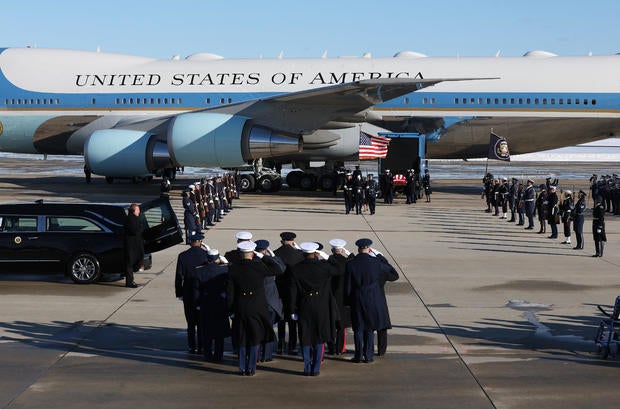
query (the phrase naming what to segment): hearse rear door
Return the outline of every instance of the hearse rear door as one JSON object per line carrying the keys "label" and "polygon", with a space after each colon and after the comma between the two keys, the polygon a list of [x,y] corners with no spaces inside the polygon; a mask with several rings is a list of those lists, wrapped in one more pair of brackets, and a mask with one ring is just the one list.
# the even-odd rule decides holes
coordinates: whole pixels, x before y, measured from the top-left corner
{"label": "hearse rear door", "polygon": [[143,236],[145,253],[153,253],[170,247],[183,242],[183,234],[177,218],[170,204],[168,196],[162,195],[160,198],[140,204],[141,210],[140,216],[144,226]]}

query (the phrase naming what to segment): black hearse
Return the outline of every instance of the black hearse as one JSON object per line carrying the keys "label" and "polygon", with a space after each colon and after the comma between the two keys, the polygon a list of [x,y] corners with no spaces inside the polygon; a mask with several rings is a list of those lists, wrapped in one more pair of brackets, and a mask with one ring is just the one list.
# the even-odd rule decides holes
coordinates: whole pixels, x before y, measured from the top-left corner
{"label": "black hearse", "polygon": [[[124,272],[124,230],[123,226],[127,213],[128,205],[81,203],[49,203],[39,200],[33,203],[0,204],[0,270],[6,272],[64,272],[78,283],[90,283],[98,280],[102,274],[118,274]],[[167,196],[163,196],[158,199],[141,204],[141,216],[144,226],[145,268],[150,268],[150,253],[165,249],[183,241],[181,229]]]}

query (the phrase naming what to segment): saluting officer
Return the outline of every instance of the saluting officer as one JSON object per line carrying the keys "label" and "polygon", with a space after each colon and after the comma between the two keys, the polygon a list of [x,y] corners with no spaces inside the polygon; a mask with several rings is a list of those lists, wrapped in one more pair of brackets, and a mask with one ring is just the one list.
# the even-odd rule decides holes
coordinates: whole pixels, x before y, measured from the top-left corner
{"label": "saluting officer", "polygon": [[381,286],[387,281],[394,281],[398,279],[398,274],[392,266],[370,255],[372,242],[370,239],[358,239],[355,244],[358,248],[358,254],[347,263],[346,272],[345,293],[351,307],[352,327],[354,332],[355,352],[352,362],[372,362],[374,358],[374,331],[389,328],[389,319],[387,305]]}
{"label": "saluting officer", "polygon": [[346,346],[346,328],[351,326],[351,320],[350,307],[345,304],[345,279],[344,275],[346,271],[346,264],[348,260],[353,258],[352,254],[346,250],[346,241],[339,239],[333,239],[328,242],[332,247],[328,261],[332,264],[339,270],[339,274],[332,277],[331,287],[338,311],[336,323],[336,333],[335,338],[328,343],[329,350],[329,354],[339,355],[345,352]]}
{"label": "saluting officer", "polygon": [[304,260],[292,267],[292,279],[290,285],[291,300],[289,308],[293,315],[293,319],[297,318],[299,323],[300,341],[304,363],[304,376],[318,376],[320,372],[320,366],[323,355],[323,345],[333,339],[335,335],[335,317],[337,313],[335,304],[332,298],[331,283],[331,278],[342,272],[330,263],[320,260],[318,253],[319,245],[314,242],[304,242],[300,246],[304,254]]}
{"label": "saluting officer", "polygon": [[208,259],[208,254],[202,247],[202,240],[204,236],[198,232],[190,236],[190,248],[179,254],[177,261],[175,280],[175,291],[176,297],[183,301],[185,318],[187,325],[187,334],[188,348],[190,353],[202,352],[202,338],[198,335],[200,334],[199,319],[199,312],[197,309],[197,303],[195,299],[196,271],[196,267],[207,263]]}

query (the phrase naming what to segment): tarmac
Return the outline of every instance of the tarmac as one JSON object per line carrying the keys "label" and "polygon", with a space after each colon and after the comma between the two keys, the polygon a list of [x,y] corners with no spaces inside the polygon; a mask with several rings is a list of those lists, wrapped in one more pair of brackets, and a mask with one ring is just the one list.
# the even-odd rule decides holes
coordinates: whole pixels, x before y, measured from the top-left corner
{"label": "tarmac", "polygon": [[[234,232],[246,230],[278,247],[280,231],[295,230],[299,242],[343,238],[352,252],[356,238],[369,237],[400,273],[399,281],[385,285],[393,328],[389,332],[387,355],[370,364],[351,364],[353,333],[347,333],[348,353],[338,358],[327,357],[318,377],[304,377],[301,356],[277,355],[273,362],[260,364],[255,377],[239,377],[235,357],[229,351],[222,364],[214,364],[187,353],[183,307],[173,294],[176,256],[187,247],[181,244],[153,255],[153,269],[137,274],[138,289],[126,289],[118,276],[93,285],[77,285],[61,275],[0,273],[0,407],[5,408],[263,408],[617,408],[618,400],[619,361],[614,357],[603,360],[597,355],[593,339],[601,316],[595,305],[610,305],[620,292],[620,217],[607,217],[607,244],[604,258],[592,258],[591,218],[586,218],[585,250],[579,250],[485,213],[479,189],[464,188],[436,181],[431,203],[421,202],[408,206],[400,196],[393,205],[378,204],[376,215],[345,215],[342,199],[327,193],[246,194],[234,203],[235,209],[206,234],[205,242],[223,253],[235,246]],[[1,166],[14,166],[16,171],[0,179],[0,202],[44,200],[74,200],[98,202],[142,202],[159,195],[159,186],[120,182],[109,186],[99,177],[89,186],[77,175],[28,174],[13,162]],[[172,193],[176,210],[181,208],[178,189]]]}

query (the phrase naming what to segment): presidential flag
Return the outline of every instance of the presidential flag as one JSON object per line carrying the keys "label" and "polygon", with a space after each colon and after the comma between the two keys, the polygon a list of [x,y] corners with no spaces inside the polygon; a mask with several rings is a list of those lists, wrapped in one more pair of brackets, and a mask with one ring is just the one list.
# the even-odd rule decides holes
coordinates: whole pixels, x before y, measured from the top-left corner
{"label": "presidential flag", "polygon": [[510,161],[510,154],[507,141],[505,138],[499,136],[492,132],[491,132],[490,136],[490,140],[488,152],[488,158],[493,159],[505,161]]}
{"label": "presidential flag", "polygon": [[388,146],[391,140],[390,138],[379,136],[375,136],[368,134],[364,132],[360,132],[359,149],[359,159],[364,160],[380,158],[386,158],[388,151]]}

